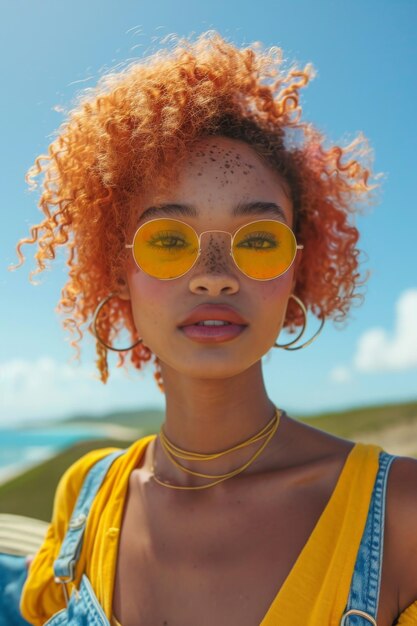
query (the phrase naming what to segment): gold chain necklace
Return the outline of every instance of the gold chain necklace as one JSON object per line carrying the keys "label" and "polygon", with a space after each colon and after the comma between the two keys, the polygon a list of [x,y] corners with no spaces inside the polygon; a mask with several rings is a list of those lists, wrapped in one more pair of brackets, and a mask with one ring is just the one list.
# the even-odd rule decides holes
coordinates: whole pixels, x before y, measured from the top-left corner
{"label": "gold chain necklace", "polygon": [[[182,490],[199,490],[208,488],[220,483],[242,472],[254,462],[260,455],[274,435],[279,425],[282,411],[275,407],[275,412],[273,417],[268,424],[257,433],[248,439],[229,449],[220,452],[208,454],[200,453],[196,453],[184,450],[176,446],[168,439],[163,430],[162,425],[159,434],[160,440],[164,451],[167,457],[176,467],[189,474],[204,478],[215,478],[216,480],[208,484],[199,486],[187,486],[173,485],[156,478],[154,465],[155,459],[155,447],[152,462],[152,478],[159,484],[168,488]],[[190,460],[207,461],[215,459],[228,453],[245,447],[266,437],[266,439],[250,459],[241,466],[234,470],[226,474],[214,475],[195,472],[177,462],[174,457]]]}

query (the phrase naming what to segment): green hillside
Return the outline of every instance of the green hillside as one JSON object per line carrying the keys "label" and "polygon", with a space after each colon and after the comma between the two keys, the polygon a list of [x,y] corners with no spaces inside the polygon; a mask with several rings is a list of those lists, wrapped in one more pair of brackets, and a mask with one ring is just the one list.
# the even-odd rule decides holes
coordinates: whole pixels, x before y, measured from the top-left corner
{"label": "green hillside", "polygon": [[[100,439],[81,442],[63,451],[53,458],[48,460],[0,486],[0,512],[26,515],[49,521],[52,510],[53,497],[59,478],[73,462],[92,449],[109,447],[126,448],[133,442],[114,439]],[[417,401],[407,403],[364,407],[341,412],[325,413],[308,417],[291,414],[290,416],[325,431],[341,437],[356,440],[364,433],[374,432],[376,435],[387,429],[403,424],[417,427]],[[100,419],[89,416],[77,416],[70,419],[71,423],[86,423],[123,425],[136,429],[138,437],[157,432],[163,416],[162,411],[155,411],[113,413]],[[417,439],[413,456],[417,456]]]}
{"label": "green hillside", "polygon": [[341,437],[350,438],[364,432],[372,431],[377,432],[400,423],[408,423],[417,422],[417,401],[411,401],[406,403],[396,404],[378,405],[356,408],[345,411],[319,414],[308,418],[296,416],[300,420],[325,431]]}
{"label": "green hillside", "polygon": [[99,440],[91,440],[79,443],[63,451],[54,457],[40,464],[0,486],[0,513],[10,513],[23,515],[49,521],[51,517],[54,493],[60,477],[69,466],[86,453],[94,449],[110,447],[126,448],[133,442],[123,442],[119,440],[101,439]]}

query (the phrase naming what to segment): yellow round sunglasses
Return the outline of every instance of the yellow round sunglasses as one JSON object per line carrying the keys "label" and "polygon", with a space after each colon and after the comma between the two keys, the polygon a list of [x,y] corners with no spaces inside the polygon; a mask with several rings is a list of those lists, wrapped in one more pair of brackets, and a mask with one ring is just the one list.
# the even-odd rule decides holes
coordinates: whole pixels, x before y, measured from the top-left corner
{"label": "yellow round sunglasses", "polygon": [[139,227],[134,235],[132,244],[126,244],[126,248],[132,249],[133,257],[138,267],[149,275],[162,280],[171,280],[183,276],[195,265],[201,253],[201,240],[203,235],[209,233],[221,233],[230,235],[231,239],[230,253],[237,268],[245,275],[256,280],[269,280],[279,277],[289,269],[294,261],[298,249],[303,249],[304,245],[298,245],[293,231],[284,223],[277,220],[255,220],[240,227],[233,233],[221,230],[208,230],[197,234],[193,227],[181,220],[168,218],[157,218],[146,222]]}

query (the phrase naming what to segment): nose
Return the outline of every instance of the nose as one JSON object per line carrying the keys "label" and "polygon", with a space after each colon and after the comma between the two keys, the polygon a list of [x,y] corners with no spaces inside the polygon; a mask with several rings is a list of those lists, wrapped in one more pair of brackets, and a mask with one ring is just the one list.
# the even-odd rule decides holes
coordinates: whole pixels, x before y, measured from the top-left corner
{"label": "nose", "polygon": [[230,294],[236,293],[239,289],[239,283],[237,273],[237,269],[230,253],[230,235],[217,233],[215,238],[212,233],[207,233],[206,241],[201,243],[202,248],[201,253],[194,267],[190,272],[189,285],[190,291],[197,293],[203,293],[215,296],[225,293]]}

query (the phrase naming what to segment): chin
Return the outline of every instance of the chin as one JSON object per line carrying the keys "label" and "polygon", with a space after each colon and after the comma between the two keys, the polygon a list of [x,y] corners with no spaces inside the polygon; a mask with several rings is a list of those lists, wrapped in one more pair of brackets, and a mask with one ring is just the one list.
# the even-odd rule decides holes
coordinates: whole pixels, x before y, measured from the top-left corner
{"label": "chin", "polygon": [[232,354],[226,355],[224,352],[216,354],[213,353],[208,355],[206,350],[205,354],[200,353],[199,355],[187,353],[183,351],[181,360],[175,359],[160,359],[163,374],[164,366],[181,376],[185,376],[191,379],[208,380],[223,380],[236,377],[250,369],[252,367],[260,363],[263,355],[255,354],[252,358],[246,353],[244,360],[242,357],[242,351]]}

